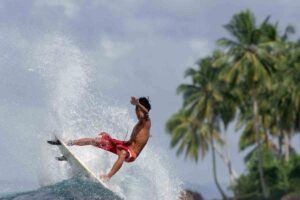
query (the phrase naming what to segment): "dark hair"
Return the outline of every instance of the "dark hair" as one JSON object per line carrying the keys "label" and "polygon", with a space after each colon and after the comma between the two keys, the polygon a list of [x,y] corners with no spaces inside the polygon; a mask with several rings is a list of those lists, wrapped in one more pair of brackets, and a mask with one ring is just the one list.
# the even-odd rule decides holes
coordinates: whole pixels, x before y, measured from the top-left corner
{"label": "dark hair", "polygon": [[151,110],[151,106],[149,100],[149,98],[144,97],[140,97],[139,99],[139,103],[142,105],[149,111]]}

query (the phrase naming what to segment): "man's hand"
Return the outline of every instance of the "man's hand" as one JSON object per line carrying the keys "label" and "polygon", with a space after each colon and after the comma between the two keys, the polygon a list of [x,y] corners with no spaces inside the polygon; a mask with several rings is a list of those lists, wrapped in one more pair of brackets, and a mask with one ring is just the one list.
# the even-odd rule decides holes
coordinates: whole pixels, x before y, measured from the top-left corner
{"label": "man's hand", "polygon": [[101,175],[100,178],[101,180],[107,182],[105,181],[109,181],[111,177],[107,175]]}
{"label": "man's hand", "polygon": [[103,132],[102,132],[97,135],[101,136],[109,133]]}
{"label": "man's hand", "polygon": [[131,101],[130,101],[132,105],[138,105],[139,103],[139,102],[138,98],[134,97],[131,97]]}

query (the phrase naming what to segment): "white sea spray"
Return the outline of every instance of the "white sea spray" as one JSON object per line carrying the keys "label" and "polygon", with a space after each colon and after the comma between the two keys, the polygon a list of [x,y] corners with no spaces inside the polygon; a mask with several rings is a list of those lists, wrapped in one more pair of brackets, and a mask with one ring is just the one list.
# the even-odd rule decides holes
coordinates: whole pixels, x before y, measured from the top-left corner
{"label": "white sea spray", "polygon": [[[47,125],[44,130],[43,141],[51,137],[52,132],[56,132],[62,136],[65,140],[83,137],[95,137],[102,131],[109,132],[114,138],[123,139],[128,138],[135,120],[130,114],[129,107],[118,106],[116,102],[106,97],[99,91],[92,90],[90,85],[94,83],[96,77],[93,76],[94,70],[101,70],[101,66],[96,68],[89,64],[88,59],[82,51],[67,37],[57,34],[45,36],[43,40],[36,44],[31,53],[32,59],[28,69],[35,72],[43,79],[48,91],[48,114],[45,120]],[[112,189],[126,199],[135,200],[145,199],[153,200],[157,199],[172,200],[176,199],[180,190],[181,183],[176,177],[172,169],[168,163],[168,159],[162,156],[160,151],[150,142],[135,162],[128,164],[124,164],[121,170],[113,177],[109,183]],[[40,179],[43,185],[52,184],[61,180],[71,178],[70,167],[66,162],[58,163],[53,158],[59,155],[59,151],[55,148],[43,145],[41,149],[43,163],[41,168]],[[80,157],[97,175],[107,172],[116,160],[116,156],[91,146],[83,147],[72,147],[73,152]]]}

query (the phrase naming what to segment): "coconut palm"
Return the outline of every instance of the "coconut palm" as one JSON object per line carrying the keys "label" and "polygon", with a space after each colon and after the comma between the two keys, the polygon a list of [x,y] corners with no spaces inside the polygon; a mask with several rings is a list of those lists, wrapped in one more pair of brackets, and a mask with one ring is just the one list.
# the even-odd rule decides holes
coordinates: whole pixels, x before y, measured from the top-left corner
{"label": "coconut palm", "polygon": [[[224,149],[220,149],[216,148],[216,151],[224,162],[228,169],[231,186],[234,183],[238,176],[232,165],[231,158],[229,151],[228,132],[228,127],[230,123],[234,121],[236,115],[237,107],[237,106],[240,102],[240,91],[233,87],[232,88],[230,84],[226,84],[218,75],[218,82],[223,86],[219,88],[223,98],[222,104],[218,105],[219,116],[224,128],[223,145]],[[221,50],[216,50],[213,54],[213,67],[218,69],[220,72],[227,65],[226,58],[224,61],[224,54]]]}
{"label": "coconut palm", "polygon": [[287,76],[291,76],[291,80],[294,82],[290,84],[293,84],[295,87],[294,92],[292,95],[296,110],[295,117],[294,128],[296,132],[297,130],[299,134],[300,130],[300,87],[298,83],[299,81],[298,82],[300,75],[300,40],[298,40],[293,46],[293,50],[291,53],[291,58],[288,58],[291,62],[292,69],[289,70],[287,74]]}
{"label": "coconut palm", "polygon": [[272,76],[273,84],[270,90],[267,90],[262,94],[260,110],[263,110],[260,113],[263,119],[263,127],[267,128],[272,136],[279,136],[279,152],[282,152],[283,138],[284,140],[284,147],[285,161],[288,161],[290,149],[294,150],[290,145],[289,139],[293,131],[297,108],[295,103],[296,99],[292,97],[299,97],[295,91],[296,82],[293,82],[292,75],[287,73],[289,71],[295,73],[295,60],[294,43],[288,41],[289,36],[295,32],[293,26],[287,26],[283,35],[280,35],[276,24],[265,23],[263,27],[261,28],[263,33],[270,33],[268,34],[262,34],[262,40],[266,43],[272,43],[270,50],[272,56],[276,58],[276,72]]}
{"label": "coconut palm", "polygon": [[208,151],[209,147],[209,137],[207,127],[203,126],[202,122],[198,120],[194,120],[190,115],[190,113],[186,110],[182,109],[174,114],[172,116],[166,123],[166,128],[167,132],[171,134],[171,147],[173,148],[178,145],[177,156],[185,152],[185,158],[189,157],[193,159],[197,162],[199,157],[199,151],[200,149],[202,159]]}
{"label": "coconut palm", "polygon": [[289,159],[290,149],[291,149],[289,140],[293,133],[297,127],[297,119],[299,115],[300,101],[300,90],[298,82],[299,69],[300,51],[298,45],[291,42],[284,41],[281,56],[282,54],[282,58],[280,63],[281,67],[279,72],[276,77],[277,83],[275,84],[275,88],[276,92],[274,96],[274,100],[278,109],[278,125],[281,134],[284,141],[284,156],[286,163]]}
{"label": "coconut palm", "polygon": [[[290,65],[292,64],[286,64],[286,61],[291,61],[295,63],[291,58],[287,59],[289,56],[291,51],[287,49],[292,49],[287,41],[290,34],[294,33],[294,30],[292,26],[287,27],[283,35],[278,34],[277,24],[272,24],[268,23],[268,17],[261,26],[259,31],[261,34],[259,35],[260,47],[268,47],[268,53],[269,57],[275,57],[276,72],[272,74],[273,83],[271,87],[264,87],[260,88],[261,92],[259,92],[258,100],[259,122],[261,125],[260,130],[260,135],[262,142],[265,146],[265,148],[272,148],[274,153],[277,154],[281,149],[283,138],[285,139],[285,157],[288,158],[289,149],[293,149],[289,145],[289,137],[291,130],[291,124],[294,113],[290,110],[298,110],[292,108],[291,95],[289,87],[292,87],[296,84],[291,84],[289,80],[288,76],[282,74],[286,74],[286,66]],[[240,149],[243,150],[252,146],[255,145],[255,138],[252,134],[254,131],[254,123],[253,118],[251,118],[252,113],[250,108],[250,106],[239,106],[244,108],[242,112],[243,114],[240,118],[239,124],[245,128],[240,139]],[[277,148],[270,138],[270,136],[275,136],[279,138],[279,150]],[[245,160],[248,160],[251,156],[258,148],[257,146],[246,156]]]}
{"label": "coconut palm", "polygon": [[223,123],[224,131],[223,142],[224,150],[219,150],[221,149],[216,148],[216,150],[219,155],[224,162],[228,169],[229,174],[230,182],[232,185],[234,183],[238,176],[236,171],[233,168],[229,151],[228,132],[228,127],[231,122],[234,121],[236,112],[236,103],[234,97],[225,85],[223,96],[223,101],[218,108],[219,112],[220,121]]}
{"label": "coconut palm", "polygon": [[[206,152],[207,148],[205,144],[209,143],[212,151],[213,173],[215,183],[223,198],[227,200],[227,197],[220,185],[217,177],[216,166],[215,145],[215,141],[221,142],[219,127],[220,123],[219,111],[218,110],[223,100],[222,94],[220,89],[221,85],[217,79],[219,69],[212,67],[213,58],[209,57],[201,60],[197,63],[199,68],[198,70],[190,68],[186,71],[186,75],[192,78],[192,84],[183,84],[178,87],[178,93],[183,94],[184,101],[182,110],[175,114],[171,118],[167,123],[167,131],[171,133],[172,135],[173,146],[180,141],[178,152],[182,152],[185,146],[187,151],[186,155],[191,155],[197,161],[197,155],[196,150],[188,146],[194,142],[196,147],[201,148],[202,154]],[[200,146],[199,144],[202,139],[202,143]]]}
{"label": "coconut palm", "polygon": [[[254,15],[248,10],[247,10],[233,16],[230,22],[224,26],[227,31],[231,36],[231,39],[223,38],[218,41],[219,45],[225,47],[227,51],[226,54],[228,65],[221,74],[224,80],[242,88],[244,92],[243,100],[251,104],[251,110],[254,130],[256,141],[258,148],[257,155],[258,153],[258,165],[262,190],[264,198],[268,198],[269,194],[263,173],[262,166],[261,147],[260,149],[261,139],[260,130],[261,126],[260,124],[258,104],[258,97],[263,90],[271,87],[271,75],[275,70],[272,61],[274,60],[269,51],[271,44],[272,46],[271,37],[276,38],[275,32],[268,23],[269,17],[265,19],[263,23],[258,27],[257,27]],[[243,109],[240,105],[240,110],[244,110]]]}

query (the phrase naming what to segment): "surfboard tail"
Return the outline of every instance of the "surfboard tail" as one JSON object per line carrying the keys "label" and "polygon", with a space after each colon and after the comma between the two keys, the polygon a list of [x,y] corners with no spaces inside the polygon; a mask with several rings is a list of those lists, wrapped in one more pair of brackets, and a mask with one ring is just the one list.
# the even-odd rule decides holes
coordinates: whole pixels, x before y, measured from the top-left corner
{"label": "surfboard tail", "polygon": [[48,140],[47,143],[53,145],[62,145],[60,141],[58,140]]}

